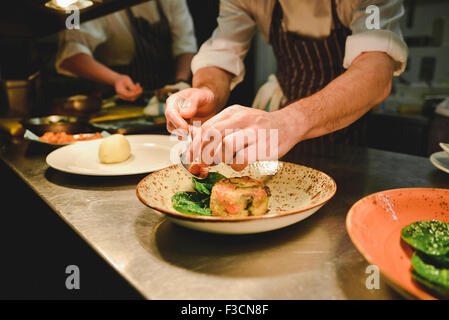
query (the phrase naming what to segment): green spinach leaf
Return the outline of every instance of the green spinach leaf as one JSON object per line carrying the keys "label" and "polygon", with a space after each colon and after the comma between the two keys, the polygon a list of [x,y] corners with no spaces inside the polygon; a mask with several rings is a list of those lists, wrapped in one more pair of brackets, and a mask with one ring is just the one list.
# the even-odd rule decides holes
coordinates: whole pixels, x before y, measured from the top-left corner
{"label": "green spinach leaf", "polygon": [[446,256],[449,252],[449,224],[442,221],[434,220],[429,221],[419,221],[411,224],[403,228],[401,232],[401,238],[406,242],[416,249],[428,255],[441,256]]}
{"label": "green spinach leaf", "polygon": [[176,192],[172,197],[172,204],[174,208],[178,211],[182,213],[196,215],[200,215],[211,216],[211,211],[209,205],[210,198],[201,194],[197,192]]}
{"label": "green spinach leaf", "polygon": [[216,172],[209,172],[209,173],[206,179],[200,180],[193,177],[192,179],[193,189],[202,194],[209,195],[211,194],[212,187],[219,181],[226,178],[226,177]]}
{"label": "green spinach leaf", "polygon": [[449,297],[449,269],[445,268],[440,268],[432,264],[424,254],[416,252],[414,252],[411,260],[413,268],[412,277],[417,281],[441,295]]}

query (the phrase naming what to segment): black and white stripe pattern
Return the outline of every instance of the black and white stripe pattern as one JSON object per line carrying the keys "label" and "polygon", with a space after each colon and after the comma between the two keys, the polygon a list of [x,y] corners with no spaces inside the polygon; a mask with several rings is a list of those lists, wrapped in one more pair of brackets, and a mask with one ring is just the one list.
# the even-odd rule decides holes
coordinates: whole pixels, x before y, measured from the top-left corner
{"label": "black and white stripe pattern", "polygon": [[[287,100],[287,105],[297,100],[309,96],[325,87],[332,80],[344,72],[343,63],[345,43],[347,36],[351,34],[350,30],[342,24],[337,15],[335,0],[332,0],[332,10],[333,28],[329,36],[324,38],[312,38],[283,30],[282,22],[283,12],[278,0],[273,10],[270,32],[270,42],[277,60],[277,70],[276,75],[279,83]],[[340,151],[347,144],[362,145],[365,134],[365,126],[363,118],[351,126],[325,136],[301,142],[297,147],[303,152],[311,154],[332,154]]]}

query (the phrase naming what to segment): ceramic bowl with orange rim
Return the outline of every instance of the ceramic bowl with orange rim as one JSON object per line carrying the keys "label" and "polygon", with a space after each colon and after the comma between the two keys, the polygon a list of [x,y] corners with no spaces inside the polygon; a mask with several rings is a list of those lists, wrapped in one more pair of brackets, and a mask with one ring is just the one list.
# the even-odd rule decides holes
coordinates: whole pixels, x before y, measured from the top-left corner
{"label": "ceramic bowl with orange rim", "polygon": [[238,172],[226,165],[222,164],[212,167],[212,171],[218,172],[227,177],[235,177],[248,176],[264,183],[270,188],[271,195],[268,206],[268,212],[261,216],[235,217],[203,216],[184,214],[179,212],[173,208],[171,198],[177,191],[193,191],[191,178],[179,164],[154,172],[143,179],[137,186],[137,196],[147,206],[166,215],[168,219],[179,225],[197,230],[215,233],[232,234],[246,234],[263,232],[278,229],[298,222],[313,214],[332,198],[336,191],[336,183],[331,177],[320,171],[307,167],[291,163],[276,161],[260,161],[248,166],[242,171]]}
{"label": "ceramic bowl with orange rim", "polygon": [[417,188],[403,188],[384,191],[370,195],[356,202],[349,211],[346,220],[346,225],[348,233],[355,246],[370,264],[376,265],[392,287],[405,297],[415,299],[437,299],[430,291],[412,279],[411,274],[412,267],[410,258],[415,250],[401,239],[401,229],[414,222],[434,219],[449,222],[449,189]]}

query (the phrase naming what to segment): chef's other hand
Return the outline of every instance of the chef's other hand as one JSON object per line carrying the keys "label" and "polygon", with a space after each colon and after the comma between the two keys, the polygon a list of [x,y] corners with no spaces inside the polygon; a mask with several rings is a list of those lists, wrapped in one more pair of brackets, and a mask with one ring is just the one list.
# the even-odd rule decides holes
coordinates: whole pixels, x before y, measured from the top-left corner
{"label": "chef's other hand", "polygon": [[[238,105],[234,105],[225,109],[204,123],[201,128],[202,144],[202,150],[209,153],[209,149],[213,150],[214,161],[220,160],[228,164],[235,170],[239,171],[245,168],[247,164],[260,160],[274,160],[278,159],[287,153],[298,141],[298,133],[300,130],[295,126],[291,124],[291,117],[283,109],[272,112],[268,112]],[[221,136],[221,143],[217,143],[216,135]],[[211,135],[215,138],[210,139]]]}
{"label": "chef's other hand", "polygon": [[115,79],[114,83],[114,87],[117,94],[120,99],[130,101],[134,101],[141,95],[143,91],[142,88],[139,83],[134,83],[130,77],[126,75],[120,75]]}
{"label": "chef's other hand", "polygon": [[202,88],[191,88],[183,90],[171,95],[166,101],[167,107],[165,111],[165,115],[167,120],[167,129],[169,132],[173,132],[177,129],[182,129],[188,131],[188,122],[184,119],[195,120],[199,120],[199,121],[207,119],[216,109],[216,99],[213,91],[208,88],[204,87]]}

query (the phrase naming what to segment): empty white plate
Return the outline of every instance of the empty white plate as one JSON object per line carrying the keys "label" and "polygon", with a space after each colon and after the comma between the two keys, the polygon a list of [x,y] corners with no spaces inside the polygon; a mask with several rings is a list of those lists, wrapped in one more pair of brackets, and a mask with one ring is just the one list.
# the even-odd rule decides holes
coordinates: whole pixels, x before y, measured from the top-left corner
{"label": "empty white plate", "polygon": [[112,164],[104,164],[99,161],[98,156],[99,147],[103,139],[81,142],[60,148],[52,152],[47,156],[46,161],[49,166],[60,171],[76,174],[98,176],[112,176],[129,175],[146,173],[162,169],[172,164],[170,160],[170,151],[177,141],[171,141],[169,135],[126,135],[131,147],[131,157],[124,162]]}
{"label": "empty white plate", "polygon": [[449,173],[449,156],[445,151],[442,151],[434,153],[430,156],[430,161],[434,166],[443,171],[447,173]]}

